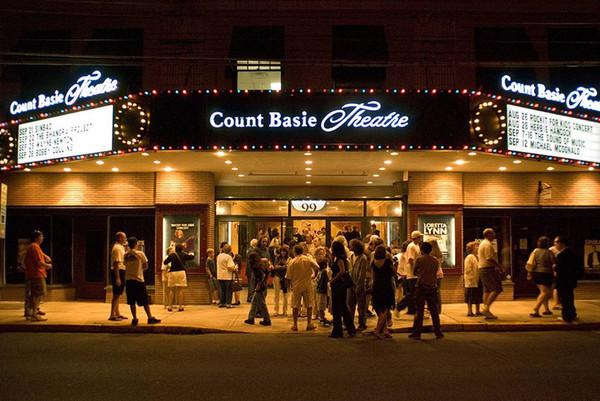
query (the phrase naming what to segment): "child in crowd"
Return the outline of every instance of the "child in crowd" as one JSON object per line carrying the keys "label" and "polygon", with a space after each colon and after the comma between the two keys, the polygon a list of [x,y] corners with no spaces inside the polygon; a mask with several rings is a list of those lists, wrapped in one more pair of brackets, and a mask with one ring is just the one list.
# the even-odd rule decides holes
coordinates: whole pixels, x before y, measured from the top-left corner
{"label": "child in crowd", "polygon": [[[479,316],[481,315],[480,310],[480,305],[483,300],[483,290],[481,281],[479,279],[478,260],[477,255],[479,246],[479,242],[473,241],[466,244],[466,252],[468,255],[464,261],[464,275],[465,297],[465,303],[467,303],[468,310],[467,317]],[[477,312],[473,313],[473,303]]]}
{"label": "child in crowd", "polygon": [[325,311],[328,305],[328,293],[329,281],[331,278],[331,270],[329,266],[326,249],[323,247],[318,247],[315,251],[315,256],[319,269],[316,280],[317,303],[318,309],[318,318],[322,327],[329,327],[330,323],[332,323],[325,318]]}

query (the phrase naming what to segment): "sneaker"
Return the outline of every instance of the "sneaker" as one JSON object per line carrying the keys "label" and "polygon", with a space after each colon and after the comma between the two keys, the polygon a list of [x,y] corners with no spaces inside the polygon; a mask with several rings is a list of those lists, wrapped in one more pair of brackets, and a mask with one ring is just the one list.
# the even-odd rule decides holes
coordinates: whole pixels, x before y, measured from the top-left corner
{"label": "sneaker", "polygon": [[34,322],[47,321],[48,319],[38,315],[34,315],[29,318],[30,321]]}
{"label": "sneaker", "polygon": [[183,307],[179,307],[178,310],[180,312],[184,311],[184,308]]}
{"label": "sneaker", "polygon": [[137,326],[139,321],[137,320],[139,319],[136,318],[132,319],[131,325],[133,326]]}
{"label": "sneaker", "polygon": [[227,306],[224,304],[218,304],[218,307],[220,308],[224,308]]}
{"label": "sneaker", "polygon": [[263,326],[271,326],[272,324],[270,320],[266,321],[267,320],[264,320],[258,323]]}
{"label": "sneaker", "polygon": [[229,304],[225,306],[227,309],[231,309],[234,307],[230,304]]}
{"label": "sneaker", "polygon": [[532,312],[534,313],[530,313],[529,316],[535,318],[541,318],[542,316],[537,312]]}
{"label": "sneaker", "polygon": [[153,324],[160,323],[161,321],[161,320],[154,317],[149,317],[147,323],[149,324]]}
{"label": "sneaker", "polygon": [[43,311],[39,309],[38,310],[36,313],[37,315],[41,315],[43,316],[47,314]]}
{"label": "sneaker", "polygon": [[248,319],[244,321],[244,323],[250,325],[254,325],[255,323],[254,319]]}

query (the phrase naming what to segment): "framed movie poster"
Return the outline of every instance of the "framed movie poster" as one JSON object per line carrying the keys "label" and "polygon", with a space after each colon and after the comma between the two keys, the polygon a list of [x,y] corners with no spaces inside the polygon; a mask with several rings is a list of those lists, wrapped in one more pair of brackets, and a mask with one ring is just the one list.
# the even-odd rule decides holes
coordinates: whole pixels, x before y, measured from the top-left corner
{"label": "framed movie poster", "polygon": [[436,240],[443,257],[442,269],[453,269],[456,265],[456,256],[455,249],[456,245],[455,234],[455,215],[437,214],[427,215],[423,214],[418,216],[418,227],[424,236],[424,241]]}
{"label": "framed movie poster", "polygon": [[596,273],[600,272],[600,239],[586,239],[584,242],[584,268],[585,273]]}
{"label": "framed movie poster", "polygon": [[183,245],[184,251],[195,256],[192,260],[185,261],[186,267],[196,267],[200,265],[200,217],[193,215],[165,215],[163,218],[163,250],[179,245]]}

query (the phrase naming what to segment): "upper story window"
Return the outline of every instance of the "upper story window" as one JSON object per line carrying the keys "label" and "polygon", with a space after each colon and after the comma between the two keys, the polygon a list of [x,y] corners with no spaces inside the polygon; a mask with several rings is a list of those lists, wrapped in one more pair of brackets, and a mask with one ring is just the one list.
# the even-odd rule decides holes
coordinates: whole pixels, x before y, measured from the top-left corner
{"label": "upper story window", "polygon": [[239,90],[280,90],[282,86],[282,65],[281,61],[284,57],[284,28],[280,26],[238,26],[233,28],[232,39],[230,49],[230,58],[234,59],[235,87]]}
{"label": "upper story window", "polygon": [[536,79],[534,68],[522,65],[531,61],[537,61],[539,58],[525,27],[476,27],[474,33],[475,58],[477,62],[487,64],[477,67],[476,78],[476,86],[489,90],[494,90],[497,86],[500,78],[503,74],[508,73],[513,75],[524,81],[532,81]]}
{"label": "upper story window", "polygon": [[366,26],[344,25],[333,27],[332,38],[332,78],[336,88],[384,88],[386,79],[386,65],[389,58],[384,26]]}
{"label": "upper story window", "polygon": [[560,61],[563,65],[550,68],[550,82],[570,88],[575,88],[582,85],[592,85],[597,82],[600,75],[600,68],[597,63],[600,59],[600,29],[594,27],[580,26],[563,26],[548,29],[548,57],[550,61]]}

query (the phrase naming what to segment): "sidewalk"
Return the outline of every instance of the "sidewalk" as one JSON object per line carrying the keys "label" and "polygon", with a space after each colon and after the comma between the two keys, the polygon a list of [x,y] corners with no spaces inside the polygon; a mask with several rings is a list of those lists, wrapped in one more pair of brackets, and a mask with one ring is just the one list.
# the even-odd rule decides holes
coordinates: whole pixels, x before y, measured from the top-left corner
{"label": "sidewalk", "polygon": [[[263,327],[257,323],[261,320],[256,318],[256,325],[250,326],[244,323],[249,309],[249,304],[243,304],[232,309],[219,308],[212,305],[197,305],[187,306],[183,312],[169,312],[161,305],[151,305],[152,313],[163,321],[157,325],[147,325],[145,315],[142,308],[138,308],[139,327],[132,327],[129,308],[126,304],[121,305],[121,312],[130,319],[119,322],[112,322],[107,320],[111,304],[92,302],[50,302],[42,304],[42,308],[47,314],[48,322],[28,322],[23,316],[23,304],[18,302],[0,302],[0,332],[13,331],[56,332],[152,333],[177,334],[228,333],[282,333],[298,335],[327,335],[332,329],[319,327],[315,332],[305,333],[306,319],[300,319],[298,333],[289,331],[292,323],[291,309],[286,316],[272,317],[272,327]],[[498,302],[493,305],[493,312],[499,316],[498,320],[488,321],[480,317],[467,317],[465,304],[444,304],[441,318],[442,328],[445,332],[468,331],[542,331],[565,330],[600,330],[600,300],[582,300],[576,302],[580,321],[567,325],[557,319],[561,311],[555,311],[554,316],[539,318],[529,318],[534,299],[516,301]],[[408,332],[412,324],[412,317],[403,313],[398,316],[394,314],[392,332]],[[376,322],[375,319],[369,319],[367,332],[371,332]],[[431,325],[430,321],[426,320],[424,324]],[[270,304],[268,309],[272,312],[273,308]]]}

